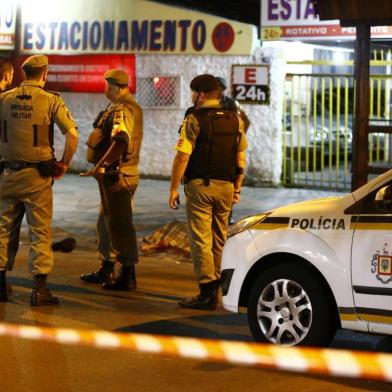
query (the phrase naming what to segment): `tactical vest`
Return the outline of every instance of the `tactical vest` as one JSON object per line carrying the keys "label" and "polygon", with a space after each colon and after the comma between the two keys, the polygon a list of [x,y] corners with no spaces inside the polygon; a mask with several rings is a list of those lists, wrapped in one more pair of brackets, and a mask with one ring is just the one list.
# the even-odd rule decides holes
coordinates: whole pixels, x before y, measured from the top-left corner
{"label": "tactical vest", "polygon": [[195,147],[190,157],[185,174],[186,181],[196,178],[200,178],[208,180],[213,179],[228,181],[233,181],[236,175],[236,155],[239,137],[239,121],[237,116],[233,111],[222,108],[202,108],[192,112],[198,122],[200,130],[199,136],[197,137]]}
{"label": "tactical vest", "polygon": [[52,93],[46,91],[38,87],[19,87],[8,91],[2,96],[0,134],[1,147],[0,154],[4,160],[18,160],[35,161],[48,160],[53,157],[53,136],[54,126],[53,121],[49,116]]}

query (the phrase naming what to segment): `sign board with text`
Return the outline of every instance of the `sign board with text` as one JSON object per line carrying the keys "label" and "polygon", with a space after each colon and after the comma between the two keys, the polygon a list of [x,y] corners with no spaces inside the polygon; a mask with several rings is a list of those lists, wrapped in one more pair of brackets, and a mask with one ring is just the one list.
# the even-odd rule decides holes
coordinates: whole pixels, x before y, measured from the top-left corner
{"label": "sign board with text", "polygon": [[13,50],[15,47],[15,31],[16,23],[17,7],[16,2],[9,0],[0,0],[0,50]]}
{"label": "sign board with text", "polygon": [[270,92],[269,79],[269,65],[232,65],[232,89],[231,93],[233,98],[236,99],[239,103],[248,104],[268,105],[269,103]]}
{"label": "sign board with text", "polygon": [[[129,87],[131,92],[134,92],[136,84],[135,77],[135,55],[131,54],[110,54],[105,55],[74,55],[70,56],[56,55],[48,55],[49,62],[48,77],[45,87],[50,90],[61,92],[91,92],[104,93],[105,83],[103,76],[106,71],[110,69],[119,68],[127,72],[129,76]],[[19,56],[18,63],[22,63],[28,56]],[[14,65],[16,70],[20,68],[20,64]]]}
{"label": "sign board with text", "polygon": [[21,53],[76,54],[123,53],[152,54],[208,54],[249,55],[258,43],[256,26],[235,21],[182,8],[144,0],[60,0],[56,1],[40,0],[25,1],[21,13]]}
{"label": "sign board with text", "polygon": [[[356,31],[355,27],[341,27],[339,20],[326,20],[320,21],[316,11],[312,0],[261,0],[261,39],[265,41],[276,40],[330,40],[355,39],[356,35]],[[371,26],[371,35],[375,38],[388,38],[392,37],[392,26]]]}

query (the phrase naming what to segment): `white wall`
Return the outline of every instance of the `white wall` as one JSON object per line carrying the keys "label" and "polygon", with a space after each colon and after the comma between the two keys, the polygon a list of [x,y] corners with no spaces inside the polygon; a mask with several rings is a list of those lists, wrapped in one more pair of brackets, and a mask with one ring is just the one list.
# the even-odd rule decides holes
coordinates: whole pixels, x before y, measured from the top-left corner
{"label": "white wall", "polygon": [[[249,145],[247,161],[247,179],[250,183],[259,184],[263,183],[276,185],[280,183],[282,152],[282,116],[283,84],[285,68],[285,64],[281,50],[272,48],[258,48],[252,56],[222,56],[212,55],[204,56],[182,55],[137,55],[136,77],[149,77],[157,75],[174,76],[182,75],[183,81],[183,109],[144,109],[144,137],[141,155],[140,169],[143,175],[162,177],[170,177],[172,161],[175,153],[173,149],[176,143],[179,128],[186,108],[191,105],[189,84],[193,77],[204,72],[225,77],[229,82],[232,64],[255,64],[262,63],[266,58],[270,63],[270,82],[271,92],[269,105],[244,105],[244,109],[252,122],[247,135]],[[78,122],[80,134],[80,142],[77,154],[72,163],[72,169],[79,170],[89,167],[84,158],[85,150],[85,142],[96,114],[105,107],[107,101],[104,94],[88,94],[64,93],[63,96],[72,113]],[[59,142],[56,138],[56,146],[60,146]],[[59,153],[62,148],[58,147]]]}

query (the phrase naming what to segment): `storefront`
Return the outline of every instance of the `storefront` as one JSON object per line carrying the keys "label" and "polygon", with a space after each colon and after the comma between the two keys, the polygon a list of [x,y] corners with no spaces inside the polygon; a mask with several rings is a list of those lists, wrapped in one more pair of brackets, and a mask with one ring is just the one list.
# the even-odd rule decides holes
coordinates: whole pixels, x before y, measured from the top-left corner
{"label": "storefront", "polygon": [[61,92],[78,123],[81,136],[79,149],[72,165],[76,171],[89,167],[84,158],[86,138],[96,115],[107,103],[103,90],[102,74],[108,69],[118,67],[127,70],[131,77],[131,88],[144,110],[145,132],[141,156],[141,171],[144,175],[166,178],[170,176],[173,151],[185,110],[190,104],[189,82],[199,73],[209,73],[226,78],[231,86],[232,65],[263,64],[268,68],[268,100],[243,105],[252,122],[249,132],[248,177],[250,182],[276,184],[280,183],[281,163],[281,133],[283,66],[281,51],[269,48],[260,49],[255,26],[180,8],[168,6],[144,0],[116,0],[109,2],[102,0],[66,0],[57,1],[37,0],[21,2],[19,39],[16,51],[16,59],[19,64],[28,55],[41,53],[49,56],[49,67],[50,75],[47,87]]}

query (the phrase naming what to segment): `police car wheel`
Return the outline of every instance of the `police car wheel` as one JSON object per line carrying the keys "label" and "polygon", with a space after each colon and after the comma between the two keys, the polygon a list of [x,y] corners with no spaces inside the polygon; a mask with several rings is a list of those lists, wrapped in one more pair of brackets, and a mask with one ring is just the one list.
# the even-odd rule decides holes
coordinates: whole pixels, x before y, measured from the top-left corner
{"label": "police car wheel", "polygon": [[295,263],[296,264],[285,264],[273,267],[263,272],[253,285],[248,302],[248,323],[253,336],[256,341],[288,346],[300,345],[319,346],[325,346],[329,344],[336,331],[336,323],[334,313],[330,304],[328,294],[315,276]]}

